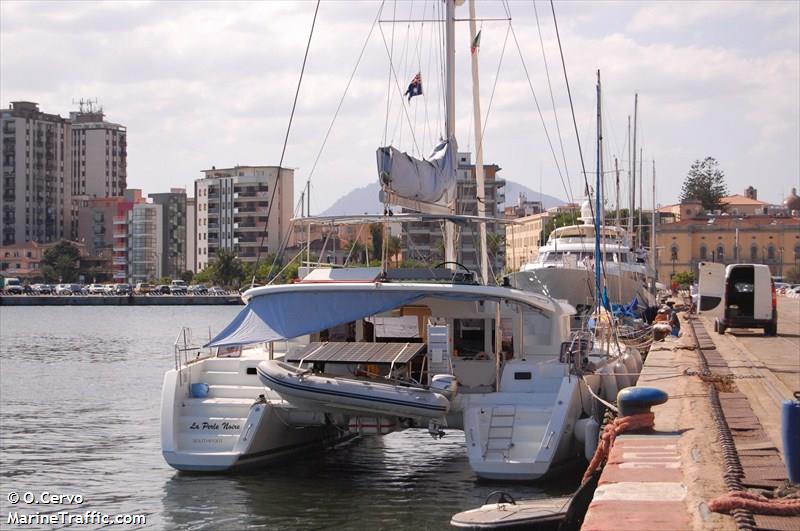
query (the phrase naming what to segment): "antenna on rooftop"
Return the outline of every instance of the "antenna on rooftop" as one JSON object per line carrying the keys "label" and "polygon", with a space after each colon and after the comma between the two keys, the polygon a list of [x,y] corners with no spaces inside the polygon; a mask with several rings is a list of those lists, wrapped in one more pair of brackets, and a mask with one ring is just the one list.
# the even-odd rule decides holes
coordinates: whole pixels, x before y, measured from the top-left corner
{"label": "antenna on rooftop", "polygon": [[76,101],[73,97],[72,104],[74,105],[78,105],[80,113],[91,113],[102,112],[102,106],[98,105],[98,100],[96,97],[92,100],[91,98],[82,98]]}

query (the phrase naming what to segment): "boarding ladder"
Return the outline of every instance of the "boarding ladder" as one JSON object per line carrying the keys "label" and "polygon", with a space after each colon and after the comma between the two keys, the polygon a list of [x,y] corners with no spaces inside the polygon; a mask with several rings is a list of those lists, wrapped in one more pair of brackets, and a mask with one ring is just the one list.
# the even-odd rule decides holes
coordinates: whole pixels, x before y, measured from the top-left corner
{"label": "boarding ladder", "polygon": [[516,414],[516,406],[512,405],[502,405],[492,407],[486,446],[483,457],[485,459],[491,458],[504,460],[508,458],[508,452],[514,445],[513,440],[513,436]]}

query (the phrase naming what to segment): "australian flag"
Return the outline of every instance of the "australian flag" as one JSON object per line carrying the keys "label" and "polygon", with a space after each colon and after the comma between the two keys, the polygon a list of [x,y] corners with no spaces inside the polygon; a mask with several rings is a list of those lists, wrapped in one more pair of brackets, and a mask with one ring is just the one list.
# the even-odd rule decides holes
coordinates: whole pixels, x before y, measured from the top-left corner
{"label": "australian flag", "polygon": [[411,98],[415,96],[422,95],[423,93],[421,77],[421,73],[417,73],[409,85],[406,92],[403,94],[408,96],[408,100],[410,103]]}

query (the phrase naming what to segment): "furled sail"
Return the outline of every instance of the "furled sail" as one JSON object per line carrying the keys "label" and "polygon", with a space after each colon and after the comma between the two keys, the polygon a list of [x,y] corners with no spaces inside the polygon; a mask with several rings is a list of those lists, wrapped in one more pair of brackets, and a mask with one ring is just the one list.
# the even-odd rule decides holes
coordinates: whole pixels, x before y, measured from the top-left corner
{"label": "furled sail", "polygon": [[377,163],[380,183],[383,189],[408,199],[430,203],[436,203],[445,198],[454,198],[456,183],[456,156],[457,146],[455,138],[448,140],[442,140],[434,149],[427,159],[420,160],[391,146],[381,147],[377,149]]}

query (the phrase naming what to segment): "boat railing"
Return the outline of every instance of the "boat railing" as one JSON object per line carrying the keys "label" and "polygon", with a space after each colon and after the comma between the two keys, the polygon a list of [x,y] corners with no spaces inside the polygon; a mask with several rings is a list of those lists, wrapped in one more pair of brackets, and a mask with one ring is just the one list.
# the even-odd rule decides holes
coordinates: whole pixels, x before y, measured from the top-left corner
{"label": "boat railing", "polygon": [[176,370],[189,366],[190,364],[213,356],[213,350],[203,346],[211,340],[211,333],[210,328],[206,331],[202,331],[186,327],[182,327],[174,343],[174,361]]}

